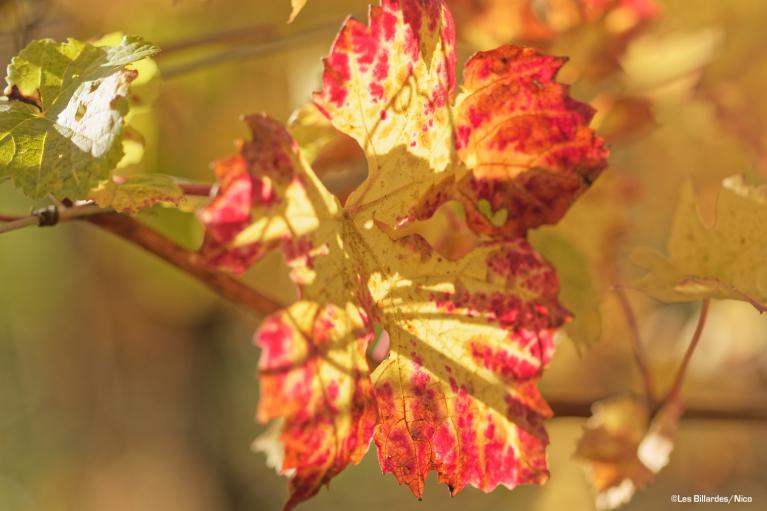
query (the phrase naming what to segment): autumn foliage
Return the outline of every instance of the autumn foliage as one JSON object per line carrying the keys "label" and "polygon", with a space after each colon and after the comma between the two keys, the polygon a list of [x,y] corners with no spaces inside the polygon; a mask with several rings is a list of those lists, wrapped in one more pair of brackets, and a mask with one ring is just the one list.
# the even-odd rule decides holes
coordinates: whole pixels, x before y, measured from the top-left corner
{"label": "autumn foliage", "polygon": [[[546,482],[549,476],[546,420],[555,415],[537,386],[554,355],[557,336],[582,348],[601,336],[603,295],[611,295],[622,311],[644,392],[597,401],[574,454],[588,469],[600,511],[624,504],[668,464],[683,405],[680,387],[705,323],[711,298],[738,300],[767,311],[766,190],[742,176],[717,176],[714,222],[701,219],[695,182],[683,183],[665,252],[636,246],[630,253],[633,271],[625,271],[619,242],[630,229],[626,205],[636,202],[642,176],[617,170],[631,161],[619,145],[620,163],[603,175],[612,145],[639,139],[652,130],[672,95],[691,89],[701,75],[695,64],[633,81],[647,63],[630,43],[660,12],[652,0],[382,0],[369,8],[368,20],[345,19],[324,61],[318,88],[286,125],[262,112],[243,117],[248,137],[236,142],[236,152],[213,163],[213,185],[184,182],[165,175],[112,172],[141,159],[143,139],[136,128],[136,113],[152,102],[146,84],[160,77],[153,59],[162,50],[137,37],[116,35],[94,42],[37,40],[13,58],[0,106],[0,173],[31,199],[51,202],[26,218],[1,218],[0,231],[85,218],[156,254],[231,299],[258,312],[260,323],[252,342],[260,349],[258,422],[273,424],[257,448],[278,454],[277,471],[290,480],[286,511],[313,497],[347,467],[358,464],[374,444],[380,468],[421,499],[430,472],[455,495],[469,485],[484,491]],[[639,291],[665,303],[702,302],[690,345],[665,393],[657,394],[627,290]],[[128,217],[157,206],[191,213],[202,228],[202,244],[189,251]],[[295,291],[294,302],[270,301],[248,285],[247,273],[278,253]],[[364,161],[364,177],[341,193],[329,184],[326,167]],[[707,34],[679,59],[703,62]],[[291,23],[312,2],[292,0]],[[560,56],[570,44],[577,44],[579,59]],[[476,51],[462,63],[459,41]],[[580,82],[579,94],[571,94],[570,81]]]}
{"label": "autumn foliage", "polygon": [[[350,18],[342,28],[325,63],[322,90],[315,95],[316,105],[340,131],[354,137],[365,151],[369,167],[367,180],[342,205],[330,194],[301,157],[298,146],[282,126],[262,115],[247,117],[253,140],[239,143],[239,154],[216,164],[221,187],[214,201],[200,214],[208,235],[202,252],[214,263],[240,272],[272,250],[282,251],[299,291],[299,301],[265,320],[255,339],[262,349],[260,421],[283,418],[284,473],[292,473],[289,507],[309,497],[349,464],[359,462],[374,438],[381,466],[420,498],[427,473],[433,469],[454,494],[469,484],[485,490],[546,481],[546,435],[542,422],[552,414],[536,388],[536,381],[554,353],[553,333],[569,316],[557,301],[558,281],[555,271],[524,239],[528,228],[555,222],[603,170],[608,150],[588,126],[593,109],[572,99],[554,77],[565,61],[513,45],[474,55],[466,64],[462,91],[456,95],[455,32],[450,12],[442,2],[386,1],[371,9],[368,26]],[[413,223],[430,219],[454,201],[464,208],[467,225],[477,234],[475,246],[457,260],[444,256],[416,233],[398,234]],[[390,355],[373,372],[365,355],[378,327],[390,336]]]}

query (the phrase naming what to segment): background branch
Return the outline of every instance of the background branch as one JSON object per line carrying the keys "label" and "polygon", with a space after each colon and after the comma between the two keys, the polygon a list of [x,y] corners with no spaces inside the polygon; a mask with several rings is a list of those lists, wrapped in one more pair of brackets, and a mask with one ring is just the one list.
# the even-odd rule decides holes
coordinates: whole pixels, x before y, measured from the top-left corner
{"label": "background branch", "polygon": [[257,25],[242,28],[212,33],[181,40],[167,42],[160,44],[161,51],[155,58],[159,60],[181,52],[198,49],[201,47],[217,45],[240,44],[244,41],[255,40],[261,41],[274,36],[275,29],[268,25]]}
{"label": "background branch", "polygon": [[222,51],[180,64],[174,65],[167,65],[162,68],[162,76],[167,79],[185,75],[200,70],[244,59],[267,55],[289,49],[319,36],[331,34],[338,30],[338,21],[316,26],[303,31],[293,33],[280,38],[255,44],[245,45]]}
{"label": "background branch", "polygon": [[[767,423],[767,404],[724,404],[718,402],[715,407],[699,404],[692,404],[685,407],[683,418],[693,420],[707,420],[740,421]],[[603,399],[602,397],[574,399],[564,399],[554,396],[544,396],[554,413],[554,417],[590,417],[592,413],[591,407],[593,403]]]}

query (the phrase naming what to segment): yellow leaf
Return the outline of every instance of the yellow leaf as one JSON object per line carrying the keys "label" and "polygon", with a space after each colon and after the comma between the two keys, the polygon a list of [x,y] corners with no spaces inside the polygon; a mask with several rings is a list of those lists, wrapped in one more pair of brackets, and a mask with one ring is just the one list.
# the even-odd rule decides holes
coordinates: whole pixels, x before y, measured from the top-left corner
{"label": "yellow leaf", "polygon": [[668,257],[649,249],[638,249],[631,255],[634,262],[647,270],[647,274],[631,284],[658,299],[669,302],[695,301],[707,298],[726,298],[747,301],[761,311],[765,309],[767,301],[767,232],[764,228],[767,217],[767,189],[746,184],[740,175],[724,179],[717,203],[714,226],[706,226],[698,213],[692,185],[688,183],[683,187],[668,245]]}

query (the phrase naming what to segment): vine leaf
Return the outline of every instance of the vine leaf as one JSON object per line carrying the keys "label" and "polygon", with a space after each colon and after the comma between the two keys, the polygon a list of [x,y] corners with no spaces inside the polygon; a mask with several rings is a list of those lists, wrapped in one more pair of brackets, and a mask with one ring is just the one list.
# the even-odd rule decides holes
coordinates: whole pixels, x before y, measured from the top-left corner
{"label": "vine leaf", "polygon": [[697,211],[694,189],[689,182],[683,187],[668,244],[668,257],[650,249],[636,249],[632,254],[633,261],[648,271],[644,276],[634,281],[631,285],[662,301],[673,302],[695,301],[708,298],[722,298],[746,301],[761,311],[767,310],[767,235],[763,227],[767,217],[767,188],[748,185],[740,175],[723,180],[717,203],[715,224],[710,227],[705,225]]}
{"label": "vine leaf", "polygon": [[[376,219],[395,227],[430,216],[441,203],[453,199],[463,202],[472,230],[494,236],[523,236],[529,228],[557,222],[575,199],[590,185],[603,170],[607,153],[604,143],[588,126],[594,110],[568,97],[568,88],[554,80],[565,59],[543,55],[532,49],[509,46],[475,54],[465,65],[463,90],[453,106],[451,101],[455,87],[455,36],[451,17],[428,31],[420,20],[400,22],[385,5],[371,10],[370,28],[352,19],[344,26],[325,62],[324,87],[314,98],[338,129],[356,139],[369,156],[369,174],[366,182],[351,194],[346,205],[353,209],[362,201],[375,202],[407,187],[409,193],[399,194],[400,201],[386,200],[392,209],[378,208]],[[405,18],[422,12],[419,2],[406,1]],[[437,3],[422,8],[438,19]]]}
{"label": "vine leaf", "polygon": [[636,491],[650,483],[658,472],[667,465],[673,446],[673,439],[682,411],[681,401],[672,400],[663,405],[652,417],[643,401],[635,396],[621,396],[594,403],[592,416],[589,420],[576,448],[575,458],[587,465],[596,493],[596,507],[598,511],[614,509],[630,501]]}
{"label": "vine leaf", "polygon": [[[469,484],[488,492],[496,487],[543,482],[547,477],[544,420],[552,414],[535,385],[554,352],[553,334],[570,316],[557,302],[558,280],[554,269],[533,249],[523,235],[529,226],[555,221],[556,215],[537,203],[543,219],[527,214],[510,229],[497,217],[493,230],[471,222],[466,210],[477,207],[462,190],[467,182],[505,193],[512,212],[530,205],[503,182],[530,183],[526,171],[552,179],[535,183],[556,186],[563,180],[579,184],[561,191],[572,200],[582,191],[584,180],[566,174],[597,176],[607,155],[601,140],[585,127],[591,112],[566,96],[566,89],[553,82],[560,61],[512,46],[477,55],[467,66],[471,85],[494,76],[482,89],[468,89],[455,108],[455,39],[452,19],[443,2],[386,0],[371,9],[369,26],[350,18],[342,28],[325,63],[322,89],[314,100],[337,129],[357,140],[368,158],[368,177],[342,204],[324,187],[299,151],[298,144],[282,126],[263,115],[247,117],[253,140],[239,143],[239,154],[216,163],[219,193],[199,215],[208,230],[200,255],[213,264],[241,273],[272,250],[281,250],[298,290],[298,301],[266,319],[254,340],[262,348],[259,420],[285,419],[280,438],[285,447],[282,473],[291,475],[288,508],[308,498],[350,463],[358,462],[374,438],[381,467],[421,498],[428,473],[435,470],[454,495]],[[524,170],[504,163],[498,175],[475,174],[466,164],[484,161],[477,129],[490,127],[517,129],[505,137],[506,153],[494,147],[497,156],[525,161]],[[372,372],[364,352],[380,331],[388,335],[390,353]],[[529,102],[527,134],[518,129],[513,102],[505,96],[517,91]],[[481,104],[499,112],[474,126],[470,120]],[[466,235],[471,243],[436,235],[440,225]],[[549,192],[530,186],[524,199],[538,195],[542,204]],[[455,132],[453,119],[465,119],[470,129]],[[456,152],[459,136],[466,155]]]}
{"label": "vine leaf", "polygon": [[149,175],[136,175],[125,177],[116,176],[112,179],[106,180],[90,192],[89,199],[94,201],[99,206],[103,208],[110,208],[120,213],[134,214],[142,210],[159,204],[176,206],[180,206],[185,197],[183,192],[172,177],[157,174]]}
{"label": "vine leaf", "polygon": [[99,47],[72,39],[60,44],[51,40],[33,41],[13,59],[8,69],[6,96],[0,100],[0,178],[11,178],[30,198],[40,198],[50,194],[60,199],[83,199],[92,187],[107,177],[122,157],[121,138],[124,116],[127,110],[126,93],[137,72],[125,66],[159,51],[156,47],[136,37],[124,37],[119,45],[112,47]]}
{"label": "vine leaf", "polygon": [[349,463],[357,463],[367,451],[377,415],[365,352],[374,334],[369,316],[361,304],[370,301],[350,267],[347,272],[348,249],[342,236],[344,220],[337,200],[325,190],[311,170],[304,165],[296,143],[282,126],[265,116],[251,116],[246,118],[253,135],[252,142],[241,142],[239,155],[217,162],[216,169],[221,189],[213,201],[199,216],[207,228],[202,255],[214,264],[241,271],[273,249],[281,249],[291,269],[291,277],[299,288],[300,301],[266,319],[258,331],[255,342],[263,349],[260,365],[261,397],[257,417],[263,421],[285,418],[280,438],[285,447],[282,472],[291,474],[291,495],[286,508],[310,497]]}
{"label": "vine leaf", "polygon": [[[576,198],[591,185],[605,167],[606,150],[603,143],[588,126],[594,112],[592,108],[569,97],[569,87],[556,82],[556,74],[567,59],[542,55],[533,50],[508,45],[490,52],[480,52],[470,59],[464,71],[464,91],[458,98],[455,118],[456,146],[459,156],[472,172],[458,172],[458,189],[468,212],[470,223],[480,232],[510,236],[522,235],[530,228],[558,222]],[[494,214],[506,210],[505,221],[498,223],[480,210],[478,206],[487,203]]]}

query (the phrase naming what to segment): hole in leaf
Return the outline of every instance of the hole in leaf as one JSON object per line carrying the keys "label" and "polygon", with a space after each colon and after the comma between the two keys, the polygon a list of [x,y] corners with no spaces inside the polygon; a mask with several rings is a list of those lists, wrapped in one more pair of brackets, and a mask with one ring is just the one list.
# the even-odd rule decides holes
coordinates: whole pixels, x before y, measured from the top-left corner
{"label": "hole in leaf", "polygon": [[87,111],[87,105],[81,102],[78,106],[77,110],[75,114],[75,120],[80,122],[85,115]]}
{"label": "hole in leaf", "polygon": [[462,204],[456,201],[448,201],[440,206],[431,217],[425,220],[414,221],[395,229],[381,223],[376,224],[394,240],[398,240],[408,236],[417,235],[424,239],[432,249],[442,256],[449,260],[456,260],[460,259],[470,252],[477,244],[479,240],[467,224],[465,211]]}
{"label": "hole in leaf", "polygon": [[477,204],[477,210],[495,227],[501,227],[508,221],[508,211],[506,208],[502,208],[494,212],[490,203],[487,199],[480,199]]}
{"label": "hole in leaf", "polygon": [[365,180],[368,170],[367,159],[364,152],[355,139],[335,128],[324,114],[315,106],[310,104],[298,110],[289,121],[291,133],[299,144],[303,155],[315,173],[322,181],[330,192],[334,194],[344,203],[349,194]]}
{"label": "hole in leaf", "polygon": [[375,369],[380,363],[388,358],[390,351],[390,337],[388,332],[384,329],[377,325],[374,328],[375,336],[374,341],[370,343],[366,354],[371,370]]}

